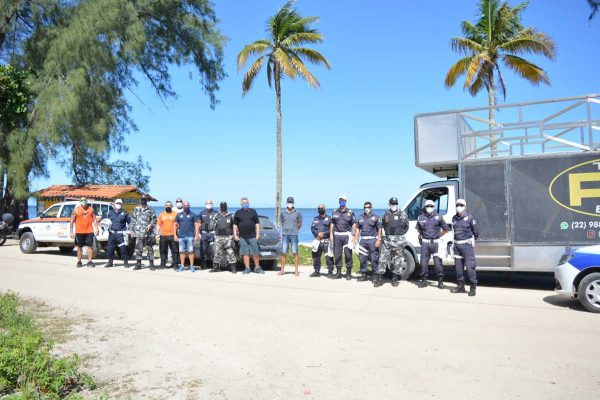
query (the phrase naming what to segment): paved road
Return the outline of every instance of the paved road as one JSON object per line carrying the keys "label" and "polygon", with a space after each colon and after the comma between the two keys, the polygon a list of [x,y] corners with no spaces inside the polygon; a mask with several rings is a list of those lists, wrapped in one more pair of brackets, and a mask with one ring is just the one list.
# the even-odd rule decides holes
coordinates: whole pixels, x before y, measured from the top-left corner
{"label": "paved road", "polygon": [[389,284],[375,290],[369,283],[309,279],[310,268],[303,268],[301,277],[267,275],[217,274],[142,270],[74,268],[74,258],[43,249],[36,255],[22,255],[17,246],[0,246],[0,289],[40,298],[73,316],[86,316],[85,322],[75,327],[75,338],[61,349],[91,355],[89,369],[116,398],[288,399],[455,399],[461,397],[480,399],[542,399],[597,398],[600,391],[599,359],[600,315],[584,312],[574,301],[556,298],[551,290],[551,279],[538,277],[499,279],[490,274],[474,299],[434,288],[420,289],[408,281],[393,289]]}

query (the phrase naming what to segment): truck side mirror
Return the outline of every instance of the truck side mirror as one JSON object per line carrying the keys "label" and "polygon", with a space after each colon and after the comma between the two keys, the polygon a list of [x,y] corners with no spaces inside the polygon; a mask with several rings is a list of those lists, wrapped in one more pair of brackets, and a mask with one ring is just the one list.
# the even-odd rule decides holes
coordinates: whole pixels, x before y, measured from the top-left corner
{"label": "truck side mirror", "polygon": [[38,216],[41,220],[44,216],[44,213],[43,212],[39,212],[41,213],[38,213]]}

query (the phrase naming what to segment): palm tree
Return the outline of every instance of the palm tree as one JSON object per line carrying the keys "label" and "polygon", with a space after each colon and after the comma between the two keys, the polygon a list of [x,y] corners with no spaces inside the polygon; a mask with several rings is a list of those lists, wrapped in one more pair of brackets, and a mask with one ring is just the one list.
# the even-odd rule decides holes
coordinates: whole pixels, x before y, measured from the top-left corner
{"label": "palm tree", "polygon": [[[465,55],[448,70],[445,80],[445,85],[448,89],[453,86],[458,78],[466,73],[464,87],[473,97],[483,88],[487,89],[489,101],[489,121],[490,129],[496,128],[495,119],[496,89],[506,98],[506,89],[500,68],[501,64],[534,85],[542,83],[550,84],[547,74],[541,67],[520,56],[526,54],[542,55],[552,60],[556,54],[556,46],[552,39],[544,33],[537,32],[531,27],[524,27],[521,22],[521,15],[527,8],[528,2],[521,3],[512,8],[506,1],[492,0],[479,0],[478,21],[474,24],[464,20],[461,25],[464,36],[451,38],[451,49]],[[490,155],[497,156],[496,135],[490,135]]]}
{"label": "palm tree", "polygon": [[293,8],[293,1],[289,1],[273,16],[267,20],[267,29],[268,39],[262,39],[246,45],[238,55],[237,59],[238,71],[242,69],[251,56],[258,56],[246,73],[242,82],[242,97],[248,92],[262,68],[266,62],[267,80],[269,87],[275,86],[277,121],[276,138],[277,146],[276,209],[275,218],[278,227],[281,203],[282,185],[282,144],[281,121],[282,117],[281,108],[281,80],[285,76],[295,79],[298,75],[302,78],[313,88],[319,88],[319,82],[306,66],[305,61],[318,65],[323,65],[330,70],[330,64],[320,52],[303,46],[307,44],[321,43],[324,39],[318,31],[309,26],[319,20],[315,16],[303,17]]}
{"label": "palm tree", "polygon": [[600,0],[588,0],[588,3],[592,11],[589,17],[589,21],[590,21],[594,18],[596,14],[600,9]]}

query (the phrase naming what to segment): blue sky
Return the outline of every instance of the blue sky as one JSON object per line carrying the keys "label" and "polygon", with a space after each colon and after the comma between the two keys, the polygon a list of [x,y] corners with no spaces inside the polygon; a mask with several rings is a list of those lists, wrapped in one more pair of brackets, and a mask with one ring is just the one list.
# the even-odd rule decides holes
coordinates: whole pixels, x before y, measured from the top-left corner
{"label": "blue sky", "polygon": [[[475,20],[476,0],[393,1],[361,2],[354,0],[298,0],[296,6],[302,14],[320,16],[316,27],[324,34],[325,42],[315,47],[329,59],[332,70],[312,67],[322,86],[315,91],[301,80],[283,81],[283,196],[294,196],[298,207],[315,207],[319,201],[333,207],[340,193],[348,194],[350,207],[360,208],[365,200],[371,200],[377,208],[386,206],[388,197],[397,196],[402,201],[412,194],[421,183],[437,179],[414,166],[413,117],[419,113],[488,105],[485,91],[473,99],[460,85],[449,90],[443,87],[444,74],[458,57],[449,47],[449,37],[460,35],[461,20]],[[230,39],[225,48],[225,68],[228,76],[222,83],[218,96],[220,103],[215,110],[210,110],[208,100],[196,83],[188,78],[189,68],[173,69],[173,84],[179,97],[168,100],[165,106],[143,82],[136,92],[143,103],[131,94],[132,117],[140,130],[126,137],[130,152],[117,157],[134,160],[139,154],[152,165],[150,193],[162,201],[180,196],[189,199],[193,206],[200,206],[206,197],[236,205],[242,195],[248,196],[254,207],[274,207],[275,189],[275,94],[268,88],[264,72],[246,98],[241,97],[241,74],[236,71],[236,56],[245,44],[265,36],[265,21],[283,5],[283,0],[250,0],[242,2],[218,1],[216,7],[223,33]],[[524,23],[550,35],[557,43],[558,55],[555,61],[532,58],[548,71],[552,86],[533,87],[506,70],[507,103],[600,92],[600,16],[590,23],[586,20],[590,12],[586,0],[532,0],[525,14]],[[63,171],[52,164],[49,178],[34,180],[32,190],[69,181]]]}

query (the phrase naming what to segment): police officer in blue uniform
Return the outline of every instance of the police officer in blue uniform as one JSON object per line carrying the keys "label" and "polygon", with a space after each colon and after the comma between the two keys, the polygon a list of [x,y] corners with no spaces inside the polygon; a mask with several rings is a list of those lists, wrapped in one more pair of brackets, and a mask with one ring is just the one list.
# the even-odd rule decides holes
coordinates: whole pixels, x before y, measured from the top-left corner
{"label": "police officer in blue uniform", "polygon": [[452,293],[465,293],[464,280],[464,268],[466,267],[470,282],[469,296],[475,296],[477,283],[476,268],[476,262],[474,248],[475,239],[479,239],[479,232],[477,223],[473,216],[466,212],[466,201],[463,199],[457,199],[456,206],[457,213],[453,216],[452,221],[454,236],[454,255],[456,271],[457,287],[451,290]]}
{"label": "police officer in blue uniform", "polygon": [[[214,259],[213,248],[213,244],[215,240],[215,234],[211,219],[217,215],[213,208],[213,201],[209,199],[205,201],[205,209],[200,213],[201,233],[201,241],[200,245],[201,255],[201,268],[206,268],[208,259]],[[213,264],[213,270],[215,269]]]}
{"label": "police officer in blue uniform", "polygon": [[429,270],[429,261],[432,255],[438,280],[438,288],[444,289],[443,281],[444,275],[442,261],[438,253],[439,249],[439,238],[448,232],[448,226],[442,216],[435,211],[435,203],[431,200],[427,200],[423,209],[417,220],[416,228],[419,234],[419,241],[421,245],[420,263],[421,269],[419,288],[423,288],[428,286],[427,281]]}
{"label": "police officer in blue uniform", "polygon": [[[379,255],[379,248],[381,244],[381,218],[376,214],[372,212],[372,203],[368,201],[364,203],[364,212],[358,219],[355,230],[354,238],[354,242],[365,248],[369,254],[359,254],[361,276],[358,279],[358,281],[364,281],[368,280],[367,273],[367,262],[371,261],[371,268],[373,273],[377,270]],[[360,243],[359,241],[360,234]]]}
{"label": "police officer in blue uniform", "polygon": [[350,281],[352,277],[351,273],[353,265],[352,250],[348,247],[351,237],[353,228],[356,222],[356,218],[354,212],[346,207],[347,197],[344,195],[339,195],[339,208],[334,211],[332,215],[332,223],[330,226],[330,239],[333,243],[334,256],[337,273],[330,278],[335,279],[342,279],[342,252],[344,256],[346,267],[346,279]]}
{"label": "police officer in blue uniform", "polygon": [[331,222],[331,217],[326,214],[326,208],[324,204],[319,204],[317,209],[318,215],[313,218],[311,225],[311,231],[315,239],[319,241],[319,244],[316,251],[312,251],[314,272],[309,277],[320,277],[321,262],[322,254],[325,253],[325,258],[328,270],[328,276],[330,279],[333,275],[333,258],[327,255],[330,243],[329,235]]}
{"label": "police officer in blue uniform", "polygon": [[114,208],[109,211],[107,218],[111,221],[111,225],[109,229],[109,236],[107,246],[108,263],[103,267],[108,268],[113,266],[113,260],[116,247],[119,247],[119,250],[124,263],[125,268],[129,268],[128,259],[128,242],[126,236],[128,227],[131,222],[131,217],[126,211],[122,209],[122,199],[117,199],[114,204]]}

